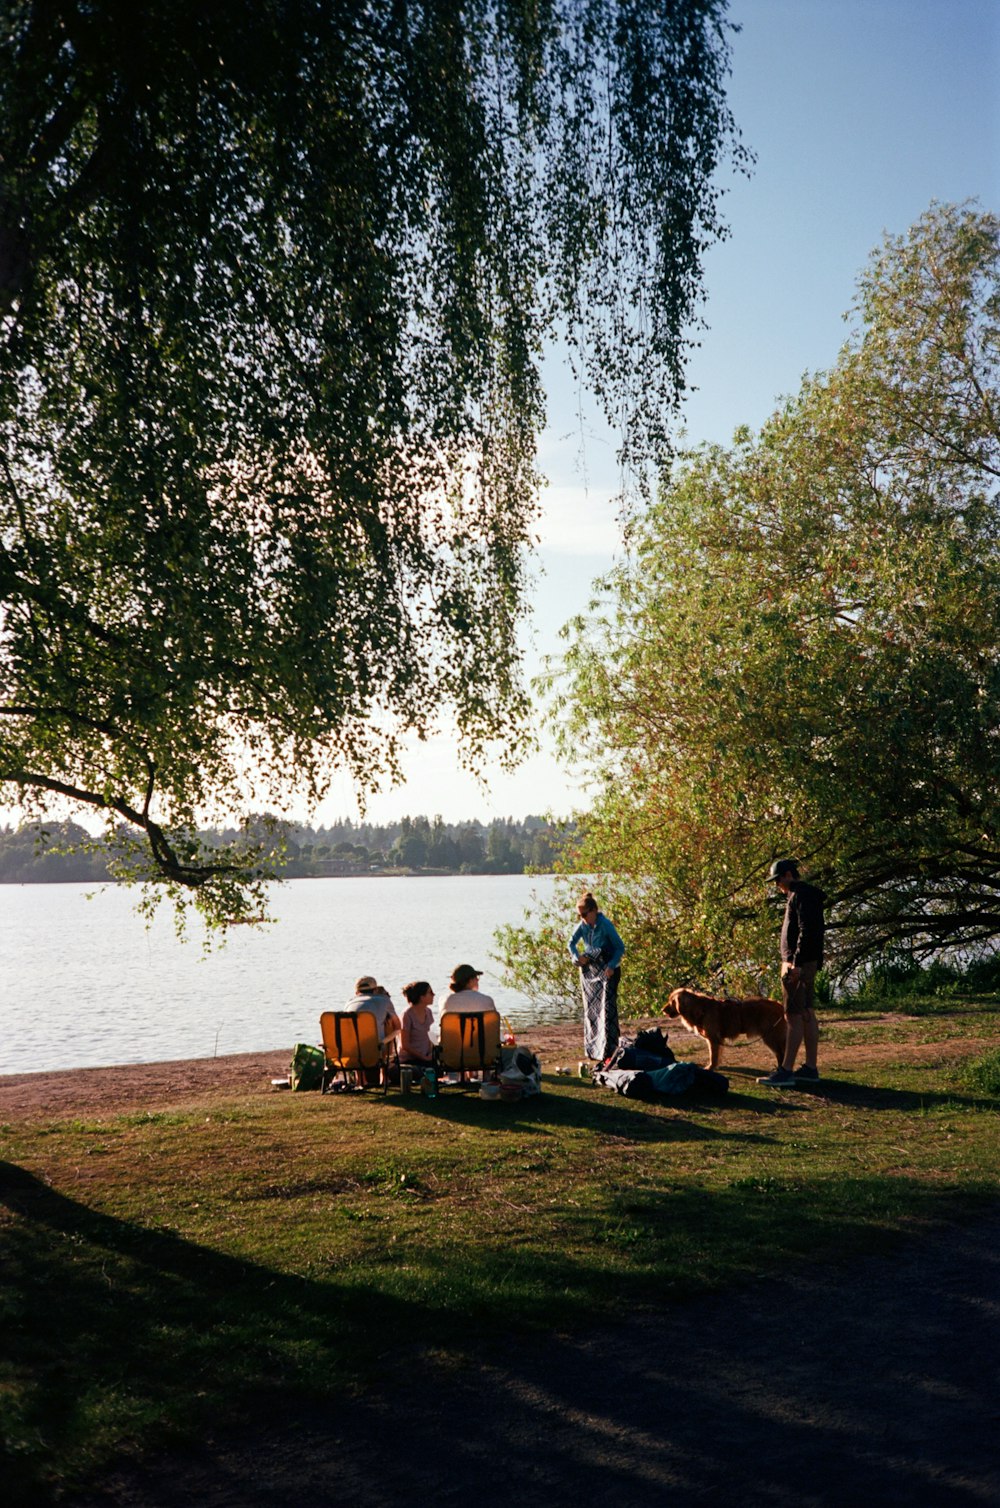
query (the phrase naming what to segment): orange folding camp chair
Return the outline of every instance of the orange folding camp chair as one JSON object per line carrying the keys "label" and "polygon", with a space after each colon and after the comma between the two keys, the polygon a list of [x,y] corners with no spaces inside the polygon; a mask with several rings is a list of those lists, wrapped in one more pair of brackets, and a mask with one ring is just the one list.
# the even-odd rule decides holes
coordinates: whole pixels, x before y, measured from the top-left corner
{"label": "orange folding camp chair", "polygon": [[320,1018],[324,1057],[322,1092],[326,1093],[333,1082],[339,1078],[348,1087],[352,1081],[362,1088],[366,1087],[368,1075],[377,1070],[379,1084],[385,1093],[388,1089],[390,1066],[397,1053],[397,1039],[395,1034],[380,1043],[376,1019],[371,1012],[324,1011]]}
{"label": "orange folding camp chair", "polygon": [[471,1072],[482,1073],[485,1078],[499,1068],[501,1023],[499,1014],[495,1009],[477,1012],[443,1012],[440,1019],[440,1041],[437,1051],[438,1066],[445,1073],[458,1073],[462,1082],[467,1082]]}

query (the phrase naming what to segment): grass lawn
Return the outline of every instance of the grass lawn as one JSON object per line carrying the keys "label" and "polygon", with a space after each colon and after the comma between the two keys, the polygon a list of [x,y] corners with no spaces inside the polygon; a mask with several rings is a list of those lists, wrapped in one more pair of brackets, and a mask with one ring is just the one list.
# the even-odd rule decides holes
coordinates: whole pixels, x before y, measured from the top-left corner
{"label": "grass lawn", "polygon": [[[896,1242],[929,1223],[967,1219],[996,1197],[1000,1157],[1000,1000],[906,1001],[906,1014],[826,1015],[822,1083],[814,1090],[773,1091],[754,1083],[771,1065],[758,1044],[729,1053],[729,1096],[654,1105],[628,1102],[578,1080],[546,1074],[544,1095],[511,1107],[453,1091],[437,1098],[246,1093],[90,1120],[20,1118],[3,1127],[0,1172],[2,1474],[17,1500],[36,1503],[97,1473],[118,1455],[198,1438],[209,1426],[374,1382],[410,1346],[428,1346],[461,1359],[486,1335],[521,1325],[560,1331],[614,1317],[618,1303],[662,1305],[804,1261],[837,1261]],[[704,1046],[672,1033],[674,1049],[703,1062]]]}

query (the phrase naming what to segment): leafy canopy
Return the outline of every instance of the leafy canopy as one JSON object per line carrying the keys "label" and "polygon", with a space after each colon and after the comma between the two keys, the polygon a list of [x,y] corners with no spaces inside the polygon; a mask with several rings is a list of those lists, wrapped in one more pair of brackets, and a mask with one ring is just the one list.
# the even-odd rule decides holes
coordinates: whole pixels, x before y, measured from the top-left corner
{"label": "leafy canopy", "polygon": [[527,723],[515,636],[536,499],[535,437],[544,418],[538,356],[547,331],[565,329],[636,465],[663,448],[665,421],[682,385],[683,332],[696,305],[702,250],[720,232],[715,171],[725,154],[744,160],[722,92],[729,57],[723,0],[437,0],[430,5],[397,0],[212,0],[12,0],[3,9],[0,83],[0,781],[29,805],[59,797],[128,822],[146,843],[153,875],[197,890],[207,915],[256,909],[253,847],[205,854],[193,834],[197,820],[285,798],[293,781],[316,798],[338,764],[364,789],[396,766],[400,733],[426,734],[439,707],[453,707],[469,758],[501,734],[514,758]]}
{"label": "leafy canopy", "polygon": [[[934,206],[905,236],[886,239],[860,281],[855,333],[830,373],[813,378],[755,436],[742,430],[730,447],[707,446],[683,458],[637,532],[633,559],[609,577],[593,620],[574,625],[560,687],[563,743],[594,772],[600,788],[576,862],[584,872],[611,873],[602,895],[629,943],[633,973],[656,993],[688,980],[750,989],[776,960],[776,912],[768,903],[767,869],[773,857],[794,854],[829,895],[831,968],[848,975],[894,952],[913,958],[993,948],[1000,933],[1000,351],[1000,220],[975,208]],[[531,957],[527,938],[511,937],[507,952]]]}

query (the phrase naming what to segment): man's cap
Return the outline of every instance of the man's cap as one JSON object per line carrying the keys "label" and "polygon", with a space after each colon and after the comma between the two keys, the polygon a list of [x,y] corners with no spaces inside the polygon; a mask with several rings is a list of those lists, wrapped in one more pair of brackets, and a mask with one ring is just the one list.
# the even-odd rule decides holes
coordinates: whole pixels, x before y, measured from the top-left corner
{"label": "man's cap", "polygon": [[366,975],[358,978],[355,983],[355,995],[374,993],[377,988],[377,982],[374,976]]}
{"label": "man's cap", "polygon": [[776,881],[789,872],[797,873],[798,867],[797,861],[791,858],[782,858],[774,861],[771,866],[769,872],[769,880]]}

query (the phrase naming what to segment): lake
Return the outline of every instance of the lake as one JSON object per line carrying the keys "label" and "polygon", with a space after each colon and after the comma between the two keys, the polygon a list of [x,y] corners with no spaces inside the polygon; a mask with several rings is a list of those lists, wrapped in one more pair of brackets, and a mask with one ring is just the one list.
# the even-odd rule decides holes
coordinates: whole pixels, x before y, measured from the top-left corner
{"label": "lake", "polygon": [[[465,961],[483,970],[482,986],[516,1027],[540,1019],[524,997],[500,984],[491,937],[496,926],[519,923],[533,893],[546,900],[552,893],[552,876],[448,876],[301,879],[272,887],[272,926],[231,928],[224,943],[205,954],[201,924],[190,922],[186,941],[176,938],[171,909],[165,905],[149,927],[135,912],[136,893],[124,887],[77,884],[0,885],[0,962],[4,993],[0,1008],[0,1073],[110,1065],[266,1050],[318,1039],[319,1011],[343,1003],[361,973],[374,973],[400,1004],[400,987],[413,978],[427,978],[441,999],[454,966]],[[569,913],[567,937],[576,919]]]}

